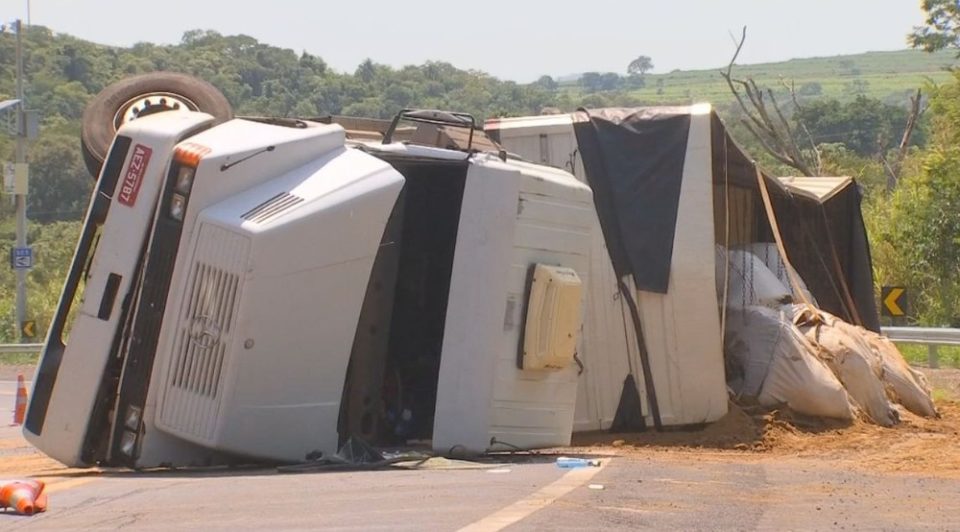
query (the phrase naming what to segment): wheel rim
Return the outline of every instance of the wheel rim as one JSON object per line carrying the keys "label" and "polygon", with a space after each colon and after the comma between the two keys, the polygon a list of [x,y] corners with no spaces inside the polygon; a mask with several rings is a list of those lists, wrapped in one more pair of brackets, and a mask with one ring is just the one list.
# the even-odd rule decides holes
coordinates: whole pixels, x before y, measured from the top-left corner
{"label": "wheel rim", "polygon": [[160,112],[177,111],[198,111],[198,107],[194,102],[182,95],[166,92],[152,92],[154,93],[143,94],[129,100],[119,108],[114,118],[114,125],[117,130],[124,124],[136,120],[137,118]]}

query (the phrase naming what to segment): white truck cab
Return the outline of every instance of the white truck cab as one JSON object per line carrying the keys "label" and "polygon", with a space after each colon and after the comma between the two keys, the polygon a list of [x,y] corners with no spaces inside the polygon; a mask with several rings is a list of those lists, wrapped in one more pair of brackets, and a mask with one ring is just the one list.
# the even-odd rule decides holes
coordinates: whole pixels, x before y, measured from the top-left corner
{"label": "white truck cab", "polygon": [[568,444],[573,426],[583,305],[580,282],[587,277],[595,221],[590,188],[565,171],[510,160],[498,155],[385,142],[347,143],[342,126],[305,121],[235,119],[216,125],[204,112],[180,111],[145,116],[120,128],[103,166],[62,297],[40,361],[24,429],[26,438],[46,454],[70,466],[108,465],[138,467],[203,465],[241,460],[298,462],[315,453],[333,454],[348,436],[358,436],[374,444],[424,440],[443,452],[455,446],[481,453],[499,442],[526,448]]}

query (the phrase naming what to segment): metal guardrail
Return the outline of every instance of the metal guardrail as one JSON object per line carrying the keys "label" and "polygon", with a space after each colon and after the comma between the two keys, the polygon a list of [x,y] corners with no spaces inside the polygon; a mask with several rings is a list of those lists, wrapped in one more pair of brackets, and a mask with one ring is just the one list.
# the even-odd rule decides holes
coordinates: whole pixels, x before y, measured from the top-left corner
{"label": "metal guardrail", "polygon": [[[960,328],[935,328],[913,327],[881,327],[882,333],[893,341],[899,343],[909,343],[927,345],[932,349],[933,357],[930,362],[936,365],[936,348],[943,345],[954,346],[960,346]],[[31,354],[40,352],[44,344],[38,343],[23,344],[0,344],[0,354],[21,353],[27,353]]]}
{"label": "metal guardrail", "polygon": [[960,346],[960,328],[933,328],[911,327],[882,327],[882,333],[895,342],[928,345],[928,364],[930,368],[939,368],[938,347],[943,345],[954,346]]}
{"label": "metal guardrail", "polygon": [[42,349],[44,344],[36,343],[30,344],[0,344],[0,354],[30,354],[39,353]]}

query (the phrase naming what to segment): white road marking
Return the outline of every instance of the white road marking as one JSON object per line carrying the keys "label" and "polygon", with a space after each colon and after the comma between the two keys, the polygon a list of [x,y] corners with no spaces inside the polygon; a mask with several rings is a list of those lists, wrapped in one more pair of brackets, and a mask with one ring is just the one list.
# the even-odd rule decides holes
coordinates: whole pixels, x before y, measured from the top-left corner
{"label": "white road marking", "polygon": [[534,493],[518,501],[460,529],[461,532],[498,531],[518,522],[539,510],[548,506],[561,497],[586,483],[604,468],[612,459],[602,459],[599,467],[589,467],[572,469],[557,480]]}

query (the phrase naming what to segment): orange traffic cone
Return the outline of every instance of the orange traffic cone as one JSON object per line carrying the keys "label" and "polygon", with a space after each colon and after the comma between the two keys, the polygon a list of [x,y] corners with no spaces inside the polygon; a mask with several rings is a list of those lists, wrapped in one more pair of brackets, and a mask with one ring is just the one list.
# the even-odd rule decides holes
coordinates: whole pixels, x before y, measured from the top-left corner
{"label": "orange traffic cone", "polygon": [[27,392],[23,375],[18,375],[16,397],[13,420],[13,425],[21,425],[24,421],[27,405]]}
{"label": "orange traffic cone", "polygon": [[11,508],[18,513],[25,515],[32,515],[36,513],[45,511],[47,506],[47,497],[43,492],[45,485],[41,480],[14,480],[0,486],[0,508]]}

